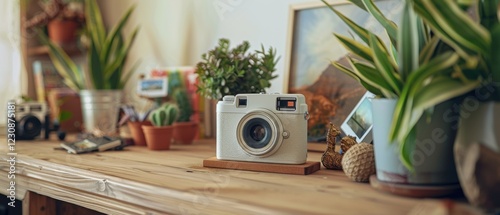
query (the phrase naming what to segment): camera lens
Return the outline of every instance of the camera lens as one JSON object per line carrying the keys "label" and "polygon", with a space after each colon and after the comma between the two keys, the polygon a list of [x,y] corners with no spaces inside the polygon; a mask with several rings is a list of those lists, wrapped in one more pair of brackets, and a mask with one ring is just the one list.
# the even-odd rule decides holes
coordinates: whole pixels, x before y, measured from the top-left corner
{"label": "camera lens", "polygon": [[41,134],[42,126],[42,124],[40,120],[36,117],[32,115],[26,115],[20,120],[16,126],[16,130],[17,134],[16,136],[18,136],[22,139],[33,139]]}
{"label": "camera lens", "polygon": [[272,135],[272,131],[271,127],[268,122],[264,120],[261,118],[255,118],[251,119],[244,125],[243,130],[243,139],[248,146],[255,149],[259,149],[264,147],[269,144]]}
{"label": "camera lens", "polygon": [[263,126],[259,125],[258,125],[251,128],[251,137],[256,141],[260,141],[265,138],[266,132]]}
{"label": "camera lens", "polygon": [[253,156],[258,156],[263,157],[271,155],[280,148],[283,138],[281,134],[283,131],[283,126],[279,118],[271,111],[264,109],[259,109],[250,112],[243,116],[239,122],[237,128],[237,135],[238,143],[245,152]]}

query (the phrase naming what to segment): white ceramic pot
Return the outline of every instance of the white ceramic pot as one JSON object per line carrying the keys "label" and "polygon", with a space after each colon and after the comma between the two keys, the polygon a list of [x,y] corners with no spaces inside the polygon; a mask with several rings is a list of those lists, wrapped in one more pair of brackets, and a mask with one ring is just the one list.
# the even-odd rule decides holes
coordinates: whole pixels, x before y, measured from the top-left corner
{"label": "white ceramic pot", "polygon": [[450,114],[454,114],[452,110],[454,102],[446,102],[436,106],[431,118],[430,124],[426,122],[426,114],[422,117],[415,127],[416,134],[416,138],[414,139],[415,147],[411,156],[414,172],[409,172],[403,165],[399,158],[399,143],[389,141],[389,133],[397,100],[393,99],[372,99],[373,123],[373,138],[375,154],[375,160],[377,172],[377,179],[382,181],[395,183],[412,184],[432,185],[457,184],[458,180],[455,167],[453,155],[453,147],[456,131],[456,121],[449,119]]}

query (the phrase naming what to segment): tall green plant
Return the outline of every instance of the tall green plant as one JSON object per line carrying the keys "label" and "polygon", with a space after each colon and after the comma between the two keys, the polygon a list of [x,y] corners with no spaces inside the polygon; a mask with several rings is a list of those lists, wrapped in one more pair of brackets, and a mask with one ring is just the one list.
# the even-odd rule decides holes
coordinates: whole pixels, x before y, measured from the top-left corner
{"label": "tall green plant", "polygon": [[87,66],[88,72],[82,71],[62,48],[48,39],[43,33],[39,33],[42,43],[49,47],[49,54],[56,69],[63,78],[65,83],[74,90],[89,89],[122,89],[130,77],[137,66],[137,62],[129,71],[124,71],[125,65],[129,52],[138,32],[136,27],[126,41],[123,35],[123,29],[130,17],[135,7],[131,7],[121,18],[119,22],[108,32],[106,32],[102,19],[100,10],[95,0],[85,0],[85,14],[86,22],[84,31],[89,41],[87,53]]}
{"label": "tall green plant", "polygon": [[428,27],[414,11],[411,0],[405,0],[400,27],[384,16],[372,0],[349,0],[372,15],[384,28],[390,40],[387,48],[381,38],[349,19],[326,2],[322,0],[328,7],[344,21],[355,34],[361,38],[361,42],[347,36],[336,34],[334,35],[346,49],[358,57],[349,57],[350,68],[337,62],[333,62],[334,66],[357,80],[369,91],[382,98],[393,98],[398,100],[393,119],[390,135],[390,139],[399,143],[400,159],[407,168],[413,169],[410,157],[415,146],[415,140],[412,140],[411,135],[414,127],[425,111],[442,102],[463,94],[477,87],[480,81],[460,79],[461,70],[456,67],[462,63],[458,55],[443,46],[441,40],[430,31]]}

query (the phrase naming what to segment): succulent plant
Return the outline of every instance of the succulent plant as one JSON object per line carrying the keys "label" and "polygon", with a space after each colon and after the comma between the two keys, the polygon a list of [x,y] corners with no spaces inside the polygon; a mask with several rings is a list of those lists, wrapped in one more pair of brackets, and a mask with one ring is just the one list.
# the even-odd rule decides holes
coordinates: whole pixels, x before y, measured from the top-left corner
{"label": "succulent plant", "polygon": [[174,94],[175,100],[179,109],[179,116],[177,120],[179,122],[189,122],[192,114],[193,114],[193,110],[192,106],[191,101],[187,92],[185,89],[178,89]]}
{"label": "succulent plant", "polygon": [[176,120],[178,116],[179,111],[176,105],[170,103],[166,103],[161,106],[153,111],[150,115],[150,120],[154,126],[168,126],[173,124]]}

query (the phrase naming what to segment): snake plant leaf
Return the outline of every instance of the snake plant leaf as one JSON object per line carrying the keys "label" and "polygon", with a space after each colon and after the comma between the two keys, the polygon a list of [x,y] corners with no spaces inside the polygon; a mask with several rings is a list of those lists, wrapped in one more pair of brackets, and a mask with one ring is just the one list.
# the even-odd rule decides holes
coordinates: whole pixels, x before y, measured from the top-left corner
{"label": "snake plant leaf", "polygon": [[397,94],[401,93],[401,89],[403,85],[399,77],[396,76],[397,67],[395,63],[390,56],[382,42],[373,34],[370,33],[370,46],[372,49],[374,60],[375,65],[378,70],[382,76],[391,87],[393,91]]}
{"label": "snake plant leaf", "polygon": [[350,29],[357,35],[367,44],[369,44],[369,34],[370,32],[364,28],[360,26],[350,19],[335,9],[329,4],[324,0],[320,0],[331,10],[346,24],[347,24]]}
{"label": "snake plant leaf", "polygon": [[49,55],[53,62],[54,66],[60,75],[66,80],[69,80],[65,83],[72,89],[77,90],[84,88],[83,78],[79,69],[72,59],[68,56],[64,50],[57,45],[50,41],[44,33],[40,31],[37,31],[39,37],[42,44],[46,45],[49,49]]}
{"label": "snake plant leaf", "polygon": [[435,31],[438,34],[452,46],[457,46],[469,53],[472,52],[476,52],[484,55],[489,53],[491,39],[487,29],[475,23],[453,0],[427,0],[422,2],[425,10],[429,11],[428,15],[421,14],[422,19],[433,20],[433,21],[428,22]]}
{"label": "snake plant leaf", "polygon": [[373,0],[362,0],[363,4],[368,12],[383,26],[387,33],[390,39],[392,44],[397,44],[397,37],[398,29],[395,23],[391,20],[385,17],[384,15],[375,4]]}
{"label": "snake plant leaf", "polygon": [[95,44],[97,50],[103,50],[101,49],[106,38],[106,33],[104,25],[102,20],[102,16],[98,6],[96,0],[86,0],[85,3],[85,16],[86,22],[89,22],[86,25],[88,29],[87,30]]}
{"label": "snake plant leaf", "polygon": [[124,27],[128,21],[130,16],[134,10],[135,6],[129,8],[126,12],[120,19],[119,23],[113,27],[113,28],[107,37],[104,43],[101,58],[102,63],[103,62],[107,62],[105,61],[109,60],[111,54],[111,50],[115,41],[115,40],[122,31]]}
{"label": "snake plant leaf", "polygon": [[122,79],[121,80],[118,87],[119,88],[121,89],[125,87],[125,85],[134,73],[135,70],[139,67],[140,63],[140,62],[138,59],[129,70],[124,74]]}
{"label": "snake plant leaf", "polygon": [[367,46],[351,38],[341,35],[337,34],[333,34],[345,48],[351,53],[353,53],[369,62],[373,62],[372,52],[370,48]]}
{"label": "snake plant leaf", "polygon": [[122,71],[119,68],[124,65],[125,62],[127,58],[127,56],[131,48],[131,46],[135,40],[137,36],[139,29],[140,28],[136,28],[132,33],[129,40],[122,46],[117,49],[115,55],[114,53],[115,57],[112,62],[108,62],[104,69],[104,73],[105,79],[111,78],[111,77],[117,73],[120,75]]}
{"label": "snake plant leaf", "polygon": [[103,71],[103,67],[101,62],[99,58],[99,55],[97,50],[96,43],[92,42],[91,42],[90,46],[90,50],[88,52],[89,69],[94,89],[106,89],[105,84],[105,80],[109,79],[107,78],[103,79],[102,75]]}

